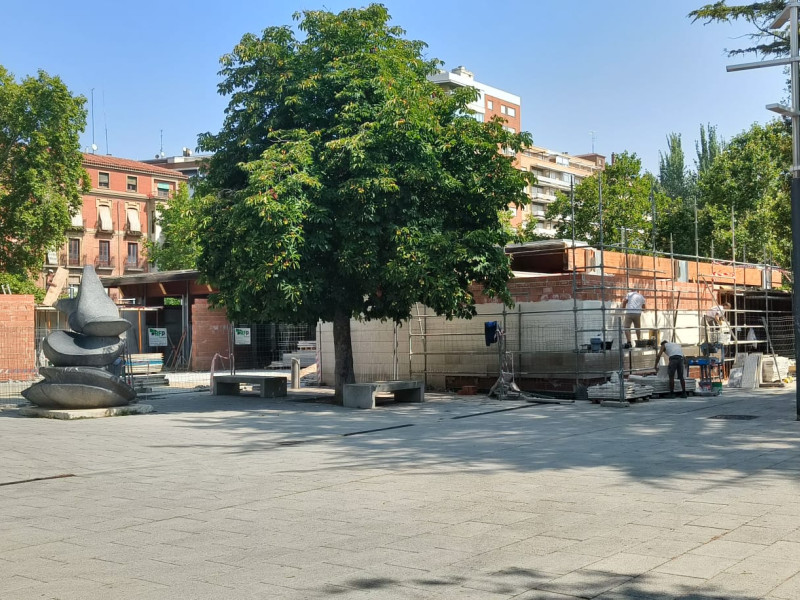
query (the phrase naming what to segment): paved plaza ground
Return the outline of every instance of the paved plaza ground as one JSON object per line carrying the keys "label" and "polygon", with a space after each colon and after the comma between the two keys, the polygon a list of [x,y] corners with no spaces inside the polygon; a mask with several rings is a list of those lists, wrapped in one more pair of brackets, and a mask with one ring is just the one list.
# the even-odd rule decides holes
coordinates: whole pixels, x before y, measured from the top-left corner
{"label": "paved plaza ground", "polygon": [[[21,418],[13,409],[0,412],[0,596],[3,600],[54,599],[409,599],[726,598],[800,599],[800,434],[792,389],[729,393],[717,398],[663,399],[616,410],[582,402],[571,405],[543,405],[432,393],[425,404],[386,404],[374,410],[343,409],[321,400],[267,400],[256,397],[213,397],[202,391],[165,392],[151,399],[156,414],[78,421]],[[711,419],[720,415],[754,415],[752,420]]]}

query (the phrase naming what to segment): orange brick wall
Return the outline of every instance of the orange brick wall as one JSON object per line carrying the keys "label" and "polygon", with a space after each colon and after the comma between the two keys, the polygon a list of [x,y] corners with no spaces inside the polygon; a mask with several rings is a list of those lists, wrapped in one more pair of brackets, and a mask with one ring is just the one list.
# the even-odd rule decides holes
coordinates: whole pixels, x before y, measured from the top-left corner
{"label": "orange brick wall", "polygon": [[[229,353],[229,346],[230,324],[224,310],[215,310],[209,307],[208,299],[195,299],[192,308],[191,316],[192,320],[192,347],[191,370],[209,370],[214,355],[218,354],[227,357]],[[220,369],[219,362],[215,368]]]}
{"label": "orange brick wall", "polygon": [[[664,311],[673,310],[707,310],[713,303],[711,296],[703,285],[700,289],[700,295],[698,299],[698,285],[693,282],[677,282],[661,279],[654,280],[647,277],[630,277],[626,280],[624,275],[607,275],[603,276],[584,273],[576,274],[574,286],[572,273],[564,273],[515,278],[508,283],[508,287],[515,302],[534,302],[552,300],[572,300],[574,288],[578,300],[603,300],[608,303],[621,303],[629,289],[637,289],[646,299],[646,309]],[[472,290],[479,304],[498,302],[481,294],[479,286],[474,286]],[[605,292],[600,288],[602,282]]]}
{"label": "orange brick wall", "polygon": [[0,295],[0,381],[21,380],[30,380],[36,375],[35,358],[35,330],[34,299],[32,295]]}
{"label": "orange brick wall", "polygon": [[[687,261],[688,277],[691,282],[696,282],[699,278],[701,283],[732,285],[734,281],[734,267],[731,263]],[[629,254],[627,258],[627,270],[631,275],[652,278],[654,270],[657,278],[672,278],[677,271],[677,262],[665,257],[659,257],[654,260],[652,256],[633,255]],[[762,272],[759,268],[738,266],[735,268],[736,284],[759,287],[762,285]],[[625,253],[604,251],[604,269],[607,275],[624,274],[626,270]],[[576,249],[574,264],[579,271],[587,266],[587,262],[593,254],[593,250]],[[775,269],[771,271],[773,287],[779,287],[782,283],[782,276],[780,270]],[[568,269],[573,267],[572,250],[566,250]]]}

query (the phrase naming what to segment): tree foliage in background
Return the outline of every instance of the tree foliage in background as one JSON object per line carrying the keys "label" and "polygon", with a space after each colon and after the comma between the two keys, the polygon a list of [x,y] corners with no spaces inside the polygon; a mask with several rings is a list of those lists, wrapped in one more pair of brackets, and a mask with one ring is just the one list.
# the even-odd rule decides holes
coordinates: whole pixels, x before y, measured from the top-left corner
{"label": "tree foliage in background", "polygon": [[706,127],[701,124],[700,129],[700,138],[695,144],[697,158],[695,162],[696,173],[697,178],[710,168],[717,156],[723,152],[726,145],[725,141],[717,136],[716,126],[709,125]]}
{"label": "tree foliage in background", "polygon": [[182,182],[173,197],[168,202],[159,205],[157,222],[161,229],[164,243],[149,240],[145,242],[148,260],[156,264],[160,270],[196,269],[198,253],[198,230],[201,199],[190,197],[188,185]]}
{"label": "tree foliage in background", "polygon": [[687,167],[680,134],[670,133],[667,137],[667,152],[659,152],[659,182],[665,192],[671,199],[686,198],[692,195],[693,187],[692,175]]}
{"label": "tree foliage in background", "polygon": [[42,266],[47,250],[61,245],[65,241],[64,233],[70,224],[72,211],[81,210],[81,193],[88,190],[88,177],[82,166],[79,137],[85,126],[86,113],[83,107],[86,100],[81,96],[73,96],[59,78],[40,71],[36,77],[26,77],[19,82],[0,65],[0,271],[26,277]]}
{"label": "tree foliage in background", "polygon": [[733,56],[752,53],[765,57],[779,57],[789,54],[789,40],[788,31],[786,27],[781,31],[775,31],[768,29],[777,16],[782,12],[786,5],[785,0],[771,0],[745,4],[729,5],[724,1],[718,1],[711,4],[707,4],[689,13],[689,17],[695,22],[700,20],[706,24],[711,22],[730,23],[740,20],[744,20],[752,26],[754,31],[746,36],[752,44],[746,47],[726,50],[729,56]]}
{"label": "tree foliage in background", "polygon": [[213,193],[202,205],[198,236],[200,252],[198,266],[219,291],[216,299],[234,321],[333,322],[336,392],[340,397],[343,384],[354,381],[350,328],[350,318],[406,320],[415,302],[421,302],[447,317],[470,317],[476,313],[470,285],[479,282],[487,293],[511,303],[506,284],[512,272],[503,249],[510,237],[499,215],[510,203],[525,204],[524,187],[530,177],[514,168],[510,154],[533,142],[529,135],[505,132],[499,119],[479,124],[466,107],[478,94],[471,88],[447,93],[425,79],[440,63],[423,58],[424,43],[403,39],[403,29],[389,25],[389,15],[382,5],[340,12],[306,11],[295,16],[305,37],[297,39],[289,27],[268,27],[260,37],[248,33],[222,61],[220,92],[230,98],[222,131],[200,135],[200,148],[214,153],[201,191]]}
{"label": "tree foliage in background", "polygon": [[700,210],[701,230],[700,247],[702,253],[710,254],[710,240],[714,239],[714,255],[728,259],[732,257],[732,208],[736,223],[735,228],[737,260],[742,260],[742,253],[745,248],[749,260],[761,261],[765,250],[782,266],[790,265],[791,245],[790,206],[789,195],[791,175],[787,167],[791,164],[791,131],[788,123],[776,119],[764,125],[755,124],[747,131],[733,138],[725,149],[705,171],[700,174],[698,185],[703,204]]}
{"label": "tree foliage in background", "polygon": [[39,287],[28,277],[24,275],[18,275],[7,273],[0,273],[0,286],[8,286],[13,294],[26,294],[33,295],[36,303],[41,303],[45,295],[45,290]]}
{"label": "tree foliage in background", "polygon": [[[600,200],[600,182],[602,182],[602,237],[604,246],[622,243],[622,228],[626,229],[626,246],[633,248],[651,249],[653,232],[651,216],[652,212],[651,189],[655,203],[657,215],[663,215],[670,205],[670,198],[658,188],[656,180],[650,173],[642,173],[641,160],[633,153],[624,152],[616,155],[604,171],[583,180],[575,189],[575,238],[597,246],[600,242],[599,204]],[[568,238],[572,236],[571,211],[571,201],[566,195],[559,193],[556,200],[548,206],[546,217],[558,222],[556,237]]]}

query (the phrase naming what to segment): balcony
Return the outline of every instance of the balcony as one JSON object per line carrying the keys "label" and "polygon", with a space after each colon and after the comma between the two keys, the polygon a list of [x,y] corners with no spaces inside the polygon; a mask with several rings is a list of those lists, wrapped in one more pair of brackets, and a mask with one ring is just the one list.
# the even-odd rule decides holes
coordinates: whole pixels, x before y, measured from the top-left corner
{"label": "balcony", "polygon": [[78,216],[77,217],[73,217],[70,224],[67,228],[67,230],[74,231],[83,231],[85,228],[85,221],[82,217]]}
{"label": "balcony", "polygon": [[78,255],[71,253],[65,252],[61,252],[60,257],[59,264],[64,265],[70,268],[82,268],[86,263],[86,255]]}
{"label": "balcony", "polygon": [[125,235],[129,237],[141,237],[142,233],[141,228],[134,226],[133,228],[129,222],[125,227]]}
{"label": "balcony", "polygon": [[96,270],[114,270],[114,257],[110,256],[101,255],[96,258],[94,264]]}
{"label": "balcony", "polygon": [[147,270],[147,260],[142,258],[129,257],[125,259],[124,268],[126,272],[142,272]]}

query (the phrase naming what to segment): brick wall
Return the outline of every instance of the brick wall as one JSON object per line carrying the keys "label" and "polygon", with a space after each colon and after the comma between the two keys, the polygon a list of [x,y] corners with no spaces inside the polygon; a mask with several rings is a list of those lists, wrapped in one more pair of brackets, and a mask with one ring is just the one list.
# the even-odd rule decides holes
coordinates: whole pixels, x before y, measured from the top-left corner
{"label": "brick wall", "polygon": [[229,346],[230,324],[224,310],[215,310],[209,307],[207,299],[195,299],[192,308],[191,316],[192,322],[192,343],[191,370],[209,370],[214,355],[218,353],[223,356],[229,356]]}
{"label": "brick wall", "polygon": [[32,295],[0,295],[0,381],[28,380],[33,378],[36,374],[35,359],[35,330],[34,299]]}

